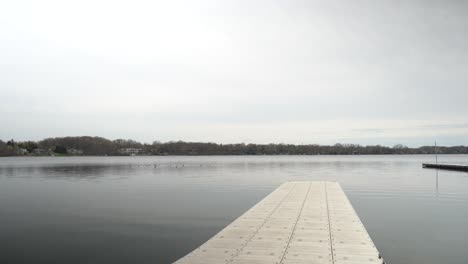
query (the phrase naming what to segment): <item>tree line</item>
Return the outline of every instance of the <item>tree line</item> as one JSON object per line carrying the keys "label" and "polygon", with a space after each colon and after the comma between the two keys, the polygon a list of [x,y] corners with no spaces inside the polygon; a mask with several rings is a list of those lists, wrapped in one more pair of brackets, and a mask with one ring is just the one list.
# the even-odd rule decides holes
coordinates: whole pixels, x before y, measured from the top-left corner
{"label": "tree line", "polygon": [[[5,141],[0,140],[0,156],[43,155],[76,155],[93,156],[116,155],[128,155],[130,150],[138,155],[359,155],[382,154],[432,154],[436,151],[434,146],[425,146],[414,148],[407,147],[403,145],[396,145],[392,147],[378,145],[366,146],[354,144],[341,144],[329,145],[307,144],[302,145],[286,144],[246,144],[242,143],[234,144],[225,144],[194,142],[172,141],[163,143],[156,141],[150,144],[144,143],[129,139],[123,139],[111,140],[100,137],[80,136],[82,137],[65,137],[49,138],[38,141],[27,141],[17,142],[13,140]],[[446,147],[442,146],[437,148],[437,153],[442,154],[468,154],[468,146],[460,146]]]}

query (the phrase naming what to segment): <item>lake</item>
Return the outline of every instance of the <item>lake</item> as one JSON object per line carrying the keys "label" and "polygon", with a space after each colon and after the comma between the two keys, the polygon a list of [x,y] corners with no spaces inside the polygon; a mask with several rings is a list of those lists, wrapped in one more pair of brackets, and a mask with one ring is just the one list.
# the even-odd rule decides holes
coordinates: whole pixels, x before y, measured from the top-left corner
{"label": "lake", "polygon": [[[339,181],[382,255],[389,264],[467,264],[468,258],[468,173],[422,169],[421,162],[434,162],[434,155],[396,156],[226,156],[168,157],[30,157],[0,158],[0,263],[10,264],[35,263],[64,263],[71,264],[112,263],[165,264],[177,260],[204,242],[285,181],[298,180],[316,180]],[[439,155],[439,162],[468,163],[468,155]]]}

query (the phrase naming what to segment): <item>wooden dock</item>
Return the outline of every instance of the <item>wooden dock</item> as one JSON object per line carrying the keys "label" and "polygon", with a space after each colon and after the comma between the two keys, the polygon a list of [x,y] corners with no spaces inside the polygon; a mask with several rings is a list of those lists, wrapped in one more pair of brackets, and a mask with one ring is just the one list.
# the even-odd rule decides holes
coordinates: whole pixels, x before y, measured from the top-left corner
{"label": "wooden dock", "polygon": [[431,163],[423,163],[422,166],[424,168],[431,168],[448,170],[463,171],[468,171],[468,165],[456,164],[449,164]]}
{"label": "wooden dock", "polygon": [[226,263],[245,264],[344,264],[385,263],[339,184],[335,182],[286,182],[205,243],[175,263],[180,264],[221,264]]}

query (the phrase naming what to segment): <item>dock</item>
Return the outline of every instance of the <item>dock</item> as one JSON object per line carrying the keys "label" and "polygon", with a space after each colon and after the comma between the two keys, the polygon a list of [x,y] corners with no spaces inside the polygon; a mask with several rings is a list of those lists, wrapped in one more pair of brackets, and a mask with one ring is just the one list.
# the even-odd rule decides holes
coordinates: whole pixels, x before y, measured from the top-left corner
{"label": "dock", "polygon": [[468,173],[468,165],[458,164],[454,164],[428,163],[424,163],[423,162],[422,167],[425,168],[443,169],[446,170],[463,171],[467,171]]}
{"label": "dock", "polygon": [[338,182],[304,182],[287,182],[283,184],[237,219],[206,242],[181,259],[174,264],[221,264],[225,263],[240,264],[376,264],[385,263],[348,199]]}

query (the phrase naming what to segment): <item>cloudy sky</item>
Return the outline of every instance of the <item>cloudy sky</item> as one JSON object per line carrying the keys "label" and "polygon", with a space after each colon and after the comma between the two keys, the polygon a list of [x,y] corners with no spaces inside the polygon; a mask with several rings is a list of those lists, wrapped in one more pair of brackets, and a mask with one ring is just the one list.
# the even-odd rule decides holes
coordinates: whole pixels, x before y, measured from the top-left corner
{"label": "cloudy sky", "polygon": [[468,7],[467,1],[404,0],[308,1],[275,0],[259,1],[207,1],[103,1],[99,0],[65,1],[2,1],[0,10],[0,139],[35,140],[47,137],[89,135],[115,138],[131,138],[145,142],[174,140],[219,142],[296,143],[331,144],[335,143],[431,145],[435,140],[444,145],[468,145]]}

